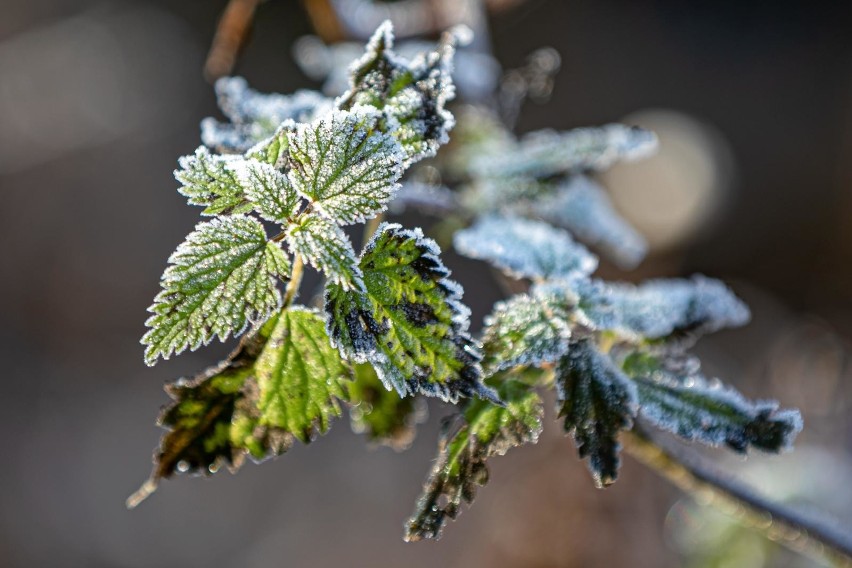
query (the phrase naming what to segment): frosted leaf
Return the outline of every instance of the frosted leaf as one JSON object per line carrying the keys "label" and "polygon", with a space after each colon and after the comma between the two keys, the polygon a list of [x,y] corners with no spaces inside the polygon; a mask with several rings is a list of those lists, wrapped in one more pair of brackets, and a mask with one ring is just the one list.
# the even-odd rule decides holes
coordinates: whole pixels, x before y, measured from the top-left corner
{"label": "frosted leaf", "polygon": [[331,284],[326,287],[325,307],[329,315],[329,337],[344,356],[354,361],[371,363],[385,386],[394,389],[402,396],[419,393],[454,402],[461,396],[476,396],[496,401],[494,393],[481,382],[480,354],[468,332],[469,309],[461,303],[461,287],[447,278],[450,272],[439,259],[440,250],[435,242],[424,237],[421,229],[405,230],[399,225],[384,223],[378,229],[362,253],[359,265],[363,273],[366,293],[344,290],[339,285]]}
{"label": "frosted leaf", "polygon": [[252,203],[253,209],[263,218],[269,221],[284,224],[295,212],[300,200],[299,196],[292,187],[287,176],[271,165],[254,159],[233,161],[231,167],[244,190],[246,196]]}
{"label": "frosted leaf", "polygon": [[615,210],[607,195],[595,182],[584,176],[575,176],[562,183],[551,193],[542,196],[530,203],[530,209],[533,214],[549,222],[568,230],[578,239],[593,247],[598,248],[623,268],[632,268],[642,260],[647,251],[647,242]]}
{"label": "frosted leaf", "polygon": [[486,261],[501,269],[512,277],[537,279],[564,278],[588,275],[597,268],[597,258],[581,245],[574,242],[568,233],[539,221],[527,220],[519,217],[493,215],[481,218],[471,227],[457,232],[454,237],[454,247],[459,253],[469,257]]}
{"label": "frosted leaf", "polygon": [[475,175],[487,177],[529,176],[539,178],[546,178],[557,175],[605,170],[619,161],[634,161],[648,156],[656,150],[657,138],[653,133],[645,129],[617,124],[612,124],[600,127],[579,128],[563,132],[548,130],[536,131],[525,136],[512,151],[507,153],[483,155],[472,160],[471,168]]}
{"label": "frosted leaf", "polygon": [[405,540],[416,541],[426,538],[439,538],[443,527],[449,519],[455,519],[460,512],[462,502],[473,503],[478,486],[483,486],[488,480],[487,459],[504,454],[510,449],[528,443],[536,443],[541,432],[542,401],[533,388],[521,381],[510,378],[503,378],[497,388],[505,406],[499,406],[480,400],[472,400],[461,414],[445,418],[442,427],[438,456],[425,484],[414,513],[406,524]]}
{"label": "frosted leaf", "polygon": [[624,283],[610,283],[582,278],[555,280],[535,285],[533,293],[561,295],[578,304],[574,315],[579,322],[593,329],[616,332],[626,341],[640,341],[644,339],[690,341],[700,335],[717,331],[724,328],[741,326],[748,322],[750,315],[748,308],[722,282],[699,275],[687,279],[661,279],[648,281],[638,286]]}
{"label": "frosted leaf", "polygon": [[445,34],[436,50],[420,54],[409,62],[394,53],[392,26],[388,20],[377,29],[367,46],[364,55],[350,66],[351,88],[336,101],[340,108],[349,109],[357,105],[367,105],[382,110],[390,126],[389,133],[398,139],[405,154],[405,166],[435,154],[439,146],[448,141],[448,133],[454,124],[453,116],[445,107],[447,102],[454,97],[454,86],[451,78],[452,62],[458,37],[451,33]]}
{"label": "frosted leaf", "polygon": [[638,399],[636,387],[616,366],[589,341],[580,341],[571,344],[567,354],[558,364],[555,372],[560,416],[565,416],[565,430],[573,436],[581,458],[589,458],[588,466],[598,487],[608,486],[616,480],[620,463],[618,435],[620,431],[632,428],[633,421],[638,409]]}
{"label": "frosted leaf", "polygon": [[284,121],[308,122],[332,109],[331,100],[316,92],[303,90],[290,95],[272,94],[263,94],[249,88],[247,82],[242,77],[223,77],[217,81],[215,86],[219,107],[231,123],[221,123],[212,118],[205,119],[202,123],[202,140],[205,145],[222,153],[243,153],[259,142],[272,136]]}
{"label": "frosted leaf", "polygon": [[381,115],[371,109],[358,107],[352,111],[335,111],[310,124],[301,124],[289,138],[289,149],[292,166],[289,175],[293,186],[300,194],[313,203],[313,207],[324,215],[342,224],[360,222],[381,212],[399,187],[397,182],[401,175],[403,157],[399,145],[394,138],[379,131],[377,125]]}
{"label": "frosted leaf", "polygon": [[242,333],[250,324],[263,322],[280,303],[280,295],[276,285],[276,278],[288,279],[290,267],[286,256],[277,243],[268,241],[261,223],[241,214],[200,223],[171,256],[161,281],[162,291],[158,294],[149,310],[152,314],[145,323],[150,329],[141,340],[146,347],[145,362],[152,366],[159,355],[165,359],[186,349],[194,350],[216,337],[222,339]]}
{"label": "frosted leaf", "polygon": [[407,449],[414,439],[416,425],[424,421],[428,414],[425,398],[415,396],[401,397],[397,392],[386,388],[370,364],[359,364],[355,366],[355,378],[348,386],[348,395],[347,399],[350,404],[350,416],[353,431],[366,436],[370,442],[385,445],[399,451]]}
{"label": "frosted leaf", "polygon": [[400,213],[410,208],[434,214],[440,214],[457,211],[459,205],[453,191],[446,187],[414,181],[407,181],[402,183],[401,187],[394,199],[390,203],[389,208],[392,213]]}
{"label": "frosted leaf", "polygon": [[738,392],[716,380],[707,380],[700,372],[697,359],[680,356],[668,359],[648,353],[634,352],[623,361],[623,369],[636,382],[642,416],[655,425],[690,441],[696,441],[713,446],[725,445],[734,451],[745,453],[751,446],[771,453],[791,448],[794,439],[802,427],[801,415],[795,410],[780,410],[777,401],[749,401]]}
{"label": "frosted leaf", "polygon": [[330,282],[340,285],[344,290],[363,290],[362,275],[350,240],[339,226],[334,222],[316,214],[310,214],[301,217],[298,223],[290,224],[286,230],[286,239],[291,251],[301,256],[312,266],[323,273]]}
{"label": "frosted leaf", "polygon": [[568,324],[569,316],[563,303],[543,295],[534,296],[522,294],[496,304],[493,311],[485,320],[485,328],[483,332],[483,366],[488,374],[518,366],[534,366],[555,363],[566,353],[571,336],[571,329]]}
{"label": "frosted leaf", "polygon": [[252,209],[246,198],[242,185],[231,167],[242,160],[238,157],[212,155],[205,147],[200,146],[193,155],[184,156],[179,159],[179,169],[174,172],[175,179],[183,185],[177,190],[188,199],[189,204],[205,207],[202,215],[216,215],[232,213],[245,213]]}

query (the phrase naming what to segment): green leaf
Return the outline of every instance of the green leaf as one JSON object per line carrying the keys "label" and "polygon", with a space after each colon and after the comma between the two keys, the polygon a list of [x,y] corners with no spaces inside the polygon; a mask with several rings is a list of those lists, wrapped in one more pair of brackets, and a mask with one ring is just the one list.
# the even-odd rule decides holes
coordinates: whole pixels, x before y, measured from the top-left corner
{"label": "green leaf", "polygon": [[569,316],[562,302],[553,302],[548,296],[519,294],[506,301],[495,304],[493,313],[486,317],[483,335],[483,366],[488,374],[518,366],[530,366],[535,367],[555,363],[567,352],[571,334]]}
{"label": "green leaf", "polygon": [[344,386],[341,380],[350,376],[350,370],[344,364],[336,350],[331,346],[325,331],[325,319],[316,312],[300,308],[290,308],[281,314],[264,349],[256,361],[254,368],[259,390],[257,407],[260,413],[258,423],[264,427],[270,427],[288,432],[304,443],[310,441],[314,429],[323,434],[329,429],[331,419],[342,414],[337,400],[345,398]]}
{"label": "green leaf", "polygon": [[318,270],[324,273],[328,280],[346,290],[363,290],[363,281],[361,271],[350,240],[339,226],[330,220],[315,214],[302,215],[298,222],[287,226],[286,239],[291,250],[302,257]]}
{"label": "green leaf", "polygon": [[240,183],[245,189],[245,197],[251,201],[253,209],[264,219],[281,224],[286,224],[289,218],[293,216],[300,202],[300,197],[293,189],[287,176],[271,165],[254,159],[246,159],[238,162],[232,167]]}
{"label": "green leaf", "polygon": [[398,451],[407,449],[414,439],[416,425],[424,421],[427,414],[425,400],[419,397],[401,397],[394,390],[388,390],[378,377],[372,366],[368,364],[357,364],[355,368],[355,379],[349,386],[350,415],[353,432],[365,434],[371,442],[389,446]]}
{"label": "green leaf", "polygon": [[631,428],[638,408],[636,387],[612,362],[609,357],[600,353],[588,340],[571,343],[568,353],[558,364],[555,373],[560,413],[565,419],[565,429],[573,436],[581,458],[589,458],[589,467],[598,488],[608,485],[616,480],[620,463],[618,435],[619,431]]}
{"label": "green leaf", "polygon": [[366,293],[342,289],[341,285],[331,284],[326,289],[326,310],[329,314],[329,336],[344,356],[354,361],[372,363],[383,383],[403,396],[417,392],[455,402],[461,396],[494,397],[493,392],[481,383],[480,354],[468,333],[469,311],[460,301],[462,291],[458,285],[448,279],[449,272],[439,258],[440,250],[433,240],[424,237],[420,229],[409,231],[396,224],[383,223],[362,253],[359,265],[363,273]]}
{"label": "green leaf", "polygon": [[246,456],[259,460],[285,453],[297,439],[308,444],[316,433],[326,433],[332,418],[341,415],[339,400],[343,400],[351,372],[331,346],[325,331],[325,320],[319,312],[294,306],[281,312],[266,322],[225,361],[204,371],[192,379],[182,379],[165,387],[173,401],[161,414],[159,424],[167,429],[154,456],[155,467],[150,479],[127,503],[133,507],[154,490],[161,479],[170,477],[176,473],[213,474],[225,464],[234,472],[244,463]]}
{"label": "green leaf", "polygon": [[786,409],[780,410],[777,401],[749,401],[733,388],[723,385],[717,380],[709,381],[700,372],[700,364],[697,359],[681,355],[658,356],[647,352],[636,351],[627,356],[622,365],[624,370],[636,382],[641,415],[650,422],[689,441],[696,441],[712,446],[724,445],[743,454],[751,447],[770,452],[777,452],[791,447],[796,436],[803,426],[799,411]]}
{"label": "green leaf", "polygon": [[256,220],[240,214],[200,223],[171,256],[161,282],[162,289],[149,309],[153,314],[145,323],[150,329],[141,340],[146,347],[145,358],[147,365],[153,365],[159,355],[166,359],[173,353],[179,353],[187,348],[194,350],[218,336],[222,340],[241,333],[251,324],[264,321],[280,304],[280,294],[276,286],[276,278],[289,278],[289,261],[277,243],[268,241],[263,226]]}
{"label": "green leaf", "polygon": [[251,210],[251,205],[247,200],[242,186],[235,173],[229,166],[242,161],[242,157],[213,155],[202,145],[192,156],[184,156],[179,159],[180,168],[174,172],[174,177],[183,185],[177,190],[188,199],[189,204],[205,207],[203,215],[215,215],[235,213],[245,213]]}
{"label": "green leaf", "polygon": [[394,138],[379,131],[376,126],[382,116],[373,109],[364,107],[346,111],[334,111],[309,124],[300,124],[289,138],[289,151],[292,168],[289,174],[293,187],[312,204],[317,211],[340,224],[361,222],[382,212],[399,187],[398,181],[403,171],[402,165],[403,157],[398,143]]}
{"label": "green leaf", "polygon": [[469,503],[473,501],[478,486],[484,486],[488,480],[487,459],[493,456],[504,455],[509,449],[528,443],[536,443],[541,430],[542,402],[536,391],[524,382],[502,377],[497,391],[506,406],[498,406],[482,400],[470,400],[462,414],[449,417],[443,421],[437,460],[425,484],[414,513],[407,523],[405,538],[408,542],[427,538],[439,538],[442,530],[448,519],[455,519],[459,513],[462,501]]}
{"label": "green leaf", "polygon": [[453,55],[460,40],[459,35],[452,32],[446,33],[435,51],[422,53],[412,61],[407,61],[393,52],[393,34],[390,22],[384,22],[375,33],[368,44],[364,55],[352,67],[350,90],[339,99],[340,107],[346,109],[359,105],[368,105],[382,110],[386,119],[388,133],[398,139],[405,154],[405,166],[435,154],[439,146],[447,142],[449,130],[454,126],[454,118],[446,108],[447,101],[454,99],[455,91],[451,76]]}

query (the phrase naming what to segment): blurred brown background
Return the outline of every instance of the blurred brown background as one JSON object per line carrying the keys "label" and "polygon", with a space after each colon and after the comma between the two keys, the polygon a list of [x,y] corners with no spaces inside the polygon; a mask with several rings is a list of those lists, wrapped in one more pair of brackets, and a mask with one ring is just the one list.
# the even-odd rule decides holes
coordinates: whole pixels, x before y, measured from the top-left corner
{"label": "blurred brown background", "polygon": [[[0,236],[3,252],[0,399],[0,567],[340,566],[712,566],[804,566],[806,561],[744,536],[738,528],[714,541],[733,556],[718,561],[701,551],[713,523],[655,475],[627,458],[619,484],[597,492],[570,442],[550,418],[542,442],[493,461],[491,482],[438,543],[403,544],[400,531],[432,461],[438,416],[448,411],[435,403],[410,452],[369,451],[343,420],[325,438],[260,467],[249,465],[236,476],[167,481],[147,503],[128,513],[123,501],[147,475],[159,432],[152,422],[165,399],[161,383],[200,368],[228,350],[220,344],[146,369],[138,340],[166,258],[198,219],[198,210],[184,205],[171,174],[177,158],[198,146],[198,120],[217,113],[213,93],[200,72],[225,1],[3,0],[0,10]],[[563,59],[550,102],[524,105],[517,132],[546,127],[563,129],[624,119],[657,128],[663,141],[661,156],[645,164],[625,165],[604,177],[618,203],[649,236],[655,251],[638,272],[624,274],[605,266],[607,277],[678,276],[697,271],[726,279],[753,308],[752,325],[704,340],[699,349],[709,373],[725,377],[751,397],[770,396],[803,410],[806,427],[793,454],[725,463],[759,479],[763,492],[824,509],[852,523],[849,343],[852,325],[852,2],[719,2],[702,5],[674,0],[529,1],[490,15],[492,51],[506,68],[519,67],[532,50],[552,45]],[[300,2],[270,0],[259,7],[255,27],[235,70],[260,90],[288,91],[318,85],[303,74],[290,56],[293,42],[313,30]],[[479,321],[500,292],[479,267],[448,256]]]}

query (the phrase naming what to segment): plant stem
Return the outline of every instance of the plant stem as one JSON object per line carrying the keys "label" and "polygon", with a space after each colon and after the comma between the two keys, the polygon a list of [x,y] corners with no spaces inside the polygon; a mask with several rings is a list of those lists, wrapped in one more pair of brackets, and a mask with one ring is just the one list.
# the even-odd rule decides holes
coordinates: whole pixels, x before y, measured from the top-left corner
{"label": "plant stem", "polygon": [[366,245],[369,241],[378,228],[380,224],[384,221],[385,217],[385,213],[379,213],[374,217],[368,220],[364,227],[363,239],[363,245]]}
{"label": "plant stem", "polygon": [[625,450],[632,456],[702,503],[713,504],[742,524],[758,530],[768,538],[796,552],[827,561],[835,566],[852,567],[852,536],[841,527],[829,523],[827,519],[806,515],[788,506],[777,503],[757,494],[749,487],[727,474],[716,469],[699,456],[654,440],[638,423],[628,435]]}
{"label": "plant stem", "polygon": [[284,296],[282,309],[288,308],[293,302],[300,287],[304,271],[304,261],[300,254],[294,254],[294,260],[290,280],[286,287]]}

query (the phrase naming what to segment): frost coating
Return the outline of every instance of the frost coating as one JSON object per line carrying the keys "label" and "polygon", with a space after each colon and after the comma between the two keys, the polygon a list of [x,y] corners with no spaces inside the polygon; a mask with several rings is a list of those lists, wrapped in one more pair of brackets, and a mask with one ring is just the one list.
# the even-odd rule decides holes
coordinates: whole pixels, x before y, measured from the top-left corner
{"label": "frost coating", "polygon": [[748,401],[740,393],[716,380],[708,381],[700,372],[700,364],[697,359],[681,356],[662,360],[651,354],[637,352],[628,356],[623,365],[624,369],[636,381],[642,416],[658,427],[671,432],[689,441],[697,441],[712,446],[724,445],[743,454],[752,446],[765,451],[776,452],[790,448],[796,436],[802,429],[801,415],[795,410],[780,410],[777,401]]}
{"label": "frost coating", "polygon": [[363,251],[359,264],[363,273],[366,292],[346,291],[336,285],[327,285],[325,307],[329,314],[328,331],[332,342],[350,361],[371,363],[387,389],[394,389],[402,396],[419,393],[454,402],[461,396],[476,396],[490,400],[497,400],[493,391],[482,384],[481,356],[468,331],[469,311],[461,302],[461,287],[447,278],[449,272],[439,258],[440,250],[435,242],[425,237],[420,229],[406,230],[397,224],[383,223]]}
{"label": "frost coating", "polygon": [[269,221],[284,224],[295,212],[299,204],[299,196],[293,189],[287,176],[271,165],[254,159],[232,161],[229,167],[234,173],[244,189],[245,197],[252,202],[253,209],[263,218]]}
{"label": "frost coating", "polygon": [[459,38],[451,33],[445,34],[435,51],[419,54],[410,63],[393,52],[393,33],[391,23],[387,20],[377,30],[368,44],[364,55],[350,67],[351,88],[336,101],[339,108],[349,109],[356,105],[366,105],[380,109],[391,126],[389,133],[399,141],[406,156],[404,166],[434,155],[440,145],[448,142],[448,133],[454,124],[454,117],[444,106],[456,95],[451,77],[453,56]]}
{"label": "frost coating", "polygon": [[533,214],[547,221],[570,231],[576,238],[593,247],[599,248],[624,268],[632,268],[640,262],[647,252],[647,244],[644,238],[617,213],[605,192],[595,183],[586,176],[574,176],[557,186],[551,194],[543,196],[531,203],[531,210]]}
{"label": "frost coating", "polygon": [[258,221],[240,214],[200,223],[171,256],[161,281],[163,290],[158,294],[149,310],[153,315],[145,322],[149,329],[141,340],[146,347],[145,362],[152,366],[159,355],[166,359],[173,353],[178,354],[187,348],[194,350],[218,336],[220,340],[242,333],[250,324],[264,321],[280,304],[280,294],[275,285],[276,278],[288,278],[290,269],[287,257],[276,243],[268,242],[263,227]]}
{"label": "frost coating", "polygon": [[179,158],[179,169],[174,172],[175,179],[183,185],[177,191],[187,198],[189,204],[205,207],[201,215],[216,215],[232,213],[245,213],[251,209],[251,205],[247,202],[242,184],[231,167],[243,160],[239,157],[213,155],[202,145],[191,155]]}
{"label": "frost coating", "polygon": [[563,174],[605,170],[619,161],[632,161],[646,157],[655,151],[658,143],[655,134],[645,129],[617,124],[612,124],[601,127],[580,128],[564,132],[545,130],[533,132],[524,137],[513,151],[498,155],[487,155],[473,159],[472,170],[476,175],[487,177],[500,177],[524,175],[540,178]]}
{"label": "frost coating", "polygon": [[350,241],[341,228],[333,222],[319,215],[311,214],[302,218],[299,223],[289,225],[286,232],[286,240],[291,250],[302,257],[315,268],[324,273],[330,282],[340,285],[345,290],[363,290],[362,275]]}
{"label": "frost coating", "polygon": [[588,275],[597,268],[597,258],[582,246],[574,242],[566,232],[552,227],[548,224],[516,217],[491,215],[482,218],[469,228],[457,232],[454,237],[454,246],[459,253],[469,257],[487,261],[516,278],[546,279],[551,278],[569,278]]}
{"label": "frost coating", "polygon": [[320,94],[312,91],[298,91],[292,95],[263,94],[249,88],[246,80],[241,77],[223,77],[217,81],[215,86],[219,107],[231,123],[221,123],[212,118],[205,119],[201,125],[202,141],[205,145],[222,153],[243,153],[259,142],[271,136],[284,121],[308,122],[332,109],[332,101]]}
{"label": "frost coating", "polygon": [[536,367],[546,363],[555,363],[567,352],[572,333],[569,322],[569,316],[561,302],[555,302],[549,297],[541,295],[533,296],[522,294],[514,296],[506,301],[495,304],[492,314],[486,317],[483,335],[484,367],[489,374],[521,365]]}
{"label": "frost coating", "polygon": [[378,131],[379,112],[366,107],[358,107],[350,111],[335,111],[309,124],[301,124],[289,137],[289,150],[292,167],[288,175],[296,191],[311,202],[316,210],[325,216],[341,224],[360,222],[381,212],[399,187],[398,180],[402,176],[404,156],[397,141],[393,137]]}

